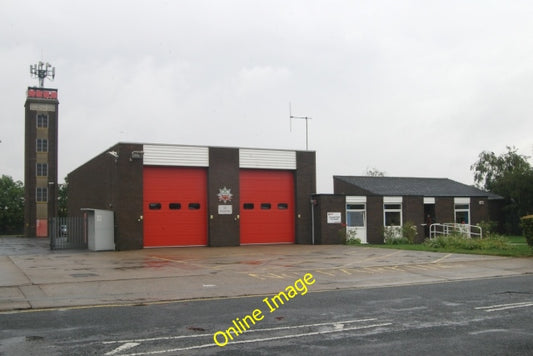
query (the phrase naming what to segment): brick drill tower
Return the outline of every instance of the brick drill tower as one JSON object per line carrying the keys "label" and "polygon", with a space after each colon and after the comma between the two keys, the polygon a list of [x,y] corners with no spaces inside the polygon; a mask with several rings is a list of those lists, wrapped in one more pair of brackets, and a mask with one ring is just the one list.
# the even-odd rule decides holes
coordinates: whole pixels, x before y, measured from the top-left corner
{"label": "brick drill tower", "polygon": [[57,89],[44,88],[44,79],[55,79],[55,68],[47,63],[40,62],[30,66],[30,72],[32,76],[39,79],[39,87],[28,87],[25,107],[25,237],[48,237],[48,219],[57,216],[57,208],[58,134],[58,96]]}

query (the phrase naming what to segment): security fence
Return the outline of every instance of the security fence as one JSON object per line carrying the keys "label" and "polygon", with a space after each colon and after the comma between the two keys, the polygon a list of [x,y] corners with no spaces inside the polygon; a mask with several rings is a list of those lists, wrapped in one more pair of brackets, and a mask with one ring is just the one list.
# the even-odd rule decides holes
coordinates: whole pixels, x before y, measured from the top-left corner
{"label": "security fence", "polygon": [[87,229],[86,220],[82,217],[58,217],[49,219],[50,250],[69,249],[88,249]]}

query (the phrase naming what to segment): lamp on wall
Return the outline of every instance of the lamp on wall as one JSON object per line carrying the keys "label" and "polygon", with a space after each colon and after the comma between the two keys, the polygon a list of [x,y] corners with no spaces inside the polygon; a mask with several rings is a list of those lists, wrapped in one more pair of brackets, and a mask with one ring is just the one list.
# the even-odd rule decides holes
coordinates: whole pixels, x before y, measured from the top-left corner
{"label": "lamp on wall", "polygon": [[110,151],[106,153],[108,154],[114,158],[115,162],[116,163],[117,163],[119,156],[118,152],[114,151]]}
{"label": "lamp on wall", "polygon": [[132,151],[130,157],[130,162],[134,160],[138,160],[143,159],[144,151]]}

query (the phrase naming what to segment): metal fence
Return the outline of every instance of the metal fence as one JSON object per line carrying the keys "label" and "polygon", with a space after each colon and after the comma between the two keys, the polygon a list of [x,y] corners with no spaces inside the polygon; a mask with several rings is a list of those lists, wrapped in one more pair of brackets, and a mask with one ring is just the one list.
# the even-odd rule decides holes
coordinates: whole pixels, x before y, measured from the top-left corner
{"label": "metal fence", "polygon": [[82,217],[58,217],[49,219],[50,250],[69,249],[88,249],[86,220]]}
{"label": "metal fence", "polygon": [[455,234],[466,237],[470,238],[474,237],[479,238],[483,237],[482,229],[481,226],[458,223],[444,223],[442,224],[438,223],[430,225],[430,238],[434,238],[440,235],[447,236],[451,234]]}

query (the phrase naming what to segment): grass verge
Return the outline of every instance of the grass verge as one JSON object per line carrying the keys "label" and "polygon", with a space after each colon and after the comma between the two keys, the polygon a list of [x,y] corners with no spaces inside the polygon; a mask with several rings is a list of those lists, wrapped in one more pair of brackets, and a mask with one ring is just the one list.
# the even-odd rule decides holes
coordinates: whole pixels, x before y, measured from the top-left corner
{"label": "grass verge", "polygon": [[363,246],[396,249],[452,253],[458,253],[518,257],[533,257],[533,248],[528,246],[524,237],[520,236],[493,236],[483,239],[469,239],[458,236],[448,236],[446,237],[441,237],[426,241],[420,244],[368,244]]}

